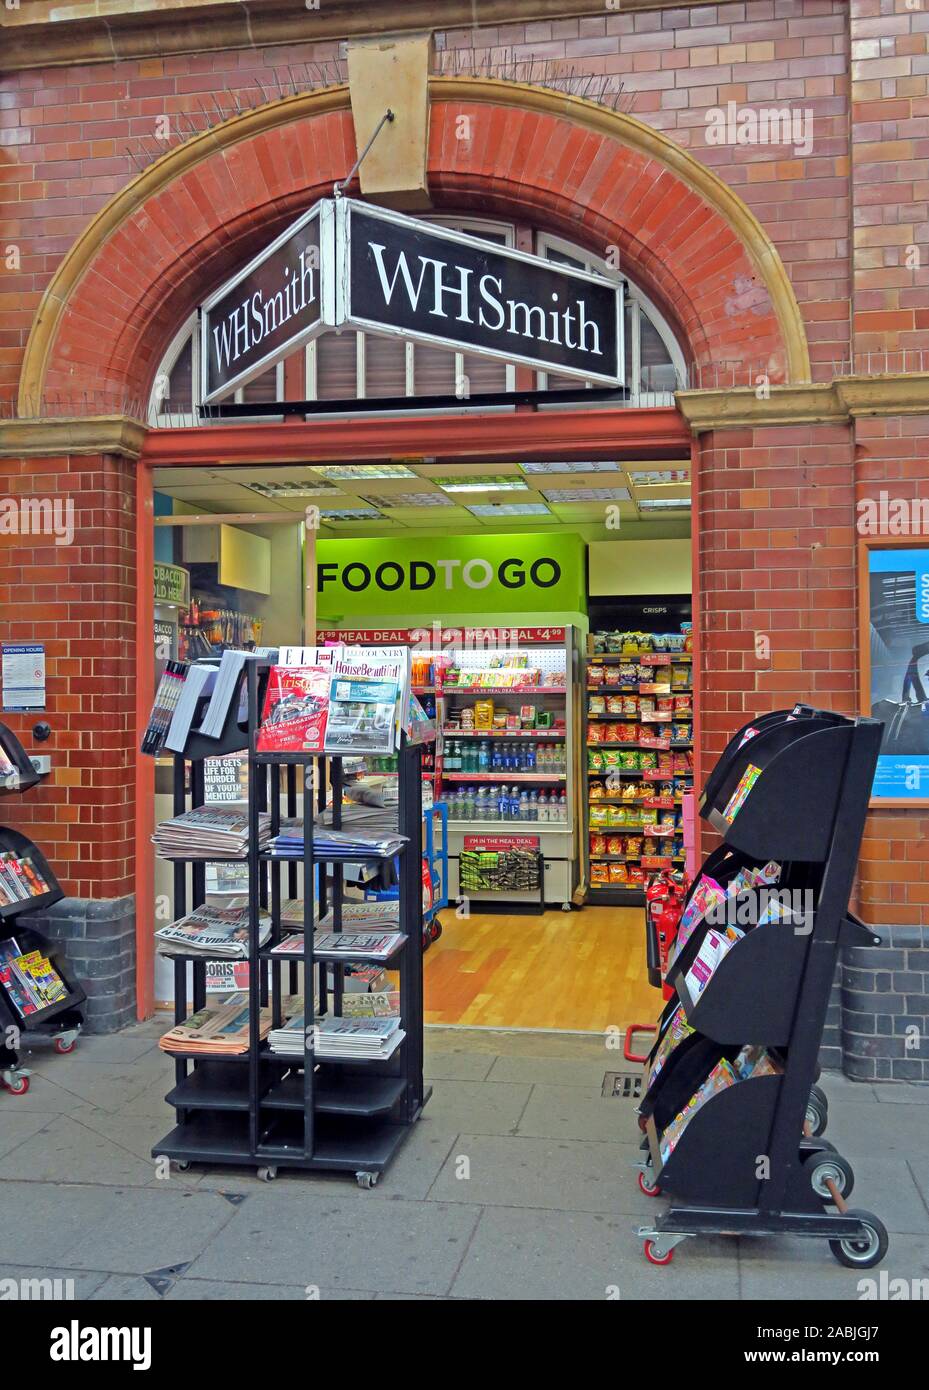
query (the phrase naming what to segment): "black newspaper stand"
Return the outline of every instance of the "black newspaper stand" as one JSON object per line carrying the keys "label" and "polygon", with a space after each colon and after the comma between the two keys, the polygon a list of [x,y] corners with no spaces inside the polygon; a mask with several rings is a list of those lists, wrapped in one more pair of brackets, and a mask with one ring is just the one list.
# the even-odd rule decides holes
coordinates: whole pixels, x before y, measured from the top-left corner
{"label": "black newspaper stand", "polygon": [[[174,1052],[175,1085],[165,1099],[176,1109],[177,1126],[151,1150],[185,1170],[193,1163],[253,1166],[262,1180],[272,1180],[280,1168],[350,1172],[362,1188],[372,1188],[415,1122],[431,1092],[423,1083],[422,902],[422,746],[400,737],[398,832],[408,838],[399,855],[399,930],[403,940],[389,967],[400,972],[400,1024],[406,1036],[388,1060],[314,1056],[314,1024],[322,1015],[342,1013],[345,958],[314,951],[314,894],[320,917],[333,908],[333,931],[342,931],[344,860],[314,850],[313,808],[322,811],[331,792],[334,829],[341,825],[343,758],[303,753],[262,754],[255,751],[261,701],[270,667],[265,661],[247,663],[247,723],[238,723],[234,699],[220,739],[192,733],[174,761],[174,815],[205,803],[204,759],[248,749],[249,1043],[246,1053],[232,1055]],[[260,1011],[270,1007],[274,1029],[285,1022],[284,998],[301,992],[305,1000],[303,1057],[277,1054],[260,1035]],[[174,864],[174,914],[178,918],[204,903],[206,859],[175,855]],[[175,1024],[188,1017],[188,967],[192,965],[192,1011],[206,1006],[206,963],[201,954],[175,955]],[[280,832],[282,803],[286,818],[303,817],[304,849],[300,861],[259,848],[259,816],[270,812],[272,838]],[[281,926],[281,901],[301,895],[297,864],[302,865],[303,951],[296,959],[270,954],[288,931]],[[259,912],[271,915],[271,937],[260,946]]]}
{"label": "black newspaper stand", "polygon": [[[779,864],[777,888],[803,907],[788,919],[751,924],[749,893],[728,899],[727,920],[749,923],[696,995],[686,980],[711,924],[700,920],[673,964],[668,977],[676,993],[662,1014],[649,1070],[674,1013],[694,1030],[664,1052],[661,1068],[645,1092],[639,1121],[646,1134],[640,1186],[651,1195],[668,1195],[671,1207],[651,1226],[639,1230],[652,1263],[667,1264],[680,1240],[698,1234],[797,1235],[827,1239],[839,1263],[867,1269],[881,1260],[888,1246],[886,1228],[874,1214],[845,1207],[855,1179],[849,1164],[824,1137],[825,1099],[816,1085],[821,1039],[841,946],[877,944],[878,938],[847,911],[882,733],[882,724],[800,706],[762,716],[737,731],[709,778],[699,806],[701,814],[724,838],[705,861],[690,890],[691,897],[703,873],[725,886],[742,868]],[[733,1062],[745,1044],[764,1047],[777,1069],[722,1087],[692,1111],[673,1146],[661,1136],[723,1059]]]}

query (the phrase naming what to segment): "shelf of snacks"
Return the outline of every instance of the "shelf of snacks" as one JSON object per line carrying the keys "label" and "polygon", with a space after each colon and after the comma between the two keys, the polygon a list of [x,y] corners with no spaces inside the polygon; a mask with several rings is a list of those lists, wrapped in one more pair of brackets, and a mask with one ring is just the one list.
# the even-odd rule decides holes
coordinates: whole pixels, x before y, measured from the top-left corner
{"label": "shelf of snacks", "polygon": [[587,877],[591,901],[641,902],[650,871],[684,860],[682,800],[693,781],[693,711],[691,635],[686,623],[678,633],[593,633],[588,637],[584,698],[585,783],[587,814]]}
{"label": "shelf of snacks", "polygon": [[553,628],[551,637],[528,637],[520,632],[518,642],[493,645],[493,630],[469,630],[474,642],[423,654],[414,659],[414,688],[434,689],[437,730],[435,796],[449,804],[449,847],[454,895],[460,856],[487,845],[491,851],[501,835],[523,842],[544,831],[544,883],[548,900],[570,902],[576,877],[575,779],[577,762],[572,710],[576,664],[575,631]]}

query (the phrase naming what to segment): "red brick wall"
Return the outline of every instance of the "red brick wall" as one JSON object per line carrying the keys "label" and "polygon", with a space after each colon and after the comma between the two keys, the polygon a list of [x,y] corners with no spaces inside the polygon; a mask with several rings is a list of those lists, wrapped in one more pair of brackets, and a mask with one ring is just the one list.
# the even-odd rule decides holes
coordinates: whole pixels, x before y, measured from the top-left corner
{"label": "red brick wall", "polygon": [[867,370],[867,353],[894,354],[891,366],[911,370],[929,370],[929,181],[926,161],[929,154],[929,10],[923,4],[908,6],[904,0],[852,0],[850,26],[851,54],[853,62],[852,112],[854,229],[854,348],[863,369]]}
{"label": "red brick wall", "polygon": [[[552,60],[578,72],[614,75],[624,83],[624,109],[665,132],[717,171],[758,215],[787,267],[805,318],[817,377],[829,378],[834,360],[847,356],[850,313],[848,133],[849,12],[844,0],[741,0],[735,3],[448,32],[437,37],[450,62]],[[0,229],[22,247],[22,272],[0,278],[0,398],[14,394],[24,343],[42,292],[56,266],[94,213],[137,172],[129,153],[154,148],[156,118],[184,111],[202,126],[202,106],[214,92],[224,110],[233,111],[233,93],[243,102],[256,100],[256,78],[273,91],[278,80],[289,88],[288,67],[338,58],[337,43],[214,53],[25,72],[0,79]],[[729,102],[758,105],[790,103],[814,114],[814,150],[804,158],[783,145],[715,146],[706,143],[706,113]],[[733,285],[725,313],[748,315]]]}
{"label": "red brick wall", "polygon": [[[132,466],[114,457],[62,457],[0,460],[0,491],[4,497],[73,499],[74,543],[57,545],[53,536],[0,535],[0,640],[45,643],[47,658],[47,711],[41,715],[0,714],[28,749],[52,755],[52,776],[22,796],[5,796],[0,811],[3,823],[27,832],[44,850],[69,896],[107,898],[132,892],[135,740],[134,674],[135,670],[135,492]],[[33,741],[30,729],[40,718],[52,725],[52,737],[41,746]]]}
{"label": "red brick wall", "polygon": [[[854,497],[851,432],[845,427],[818,425],[717,432],[701,436],[699,506],[701,546],[704,766],[716,757],[733,731],[754,714],[803,700],[851,713],[856,712],[855,637]],[[769,656],[756,655],[756,633],[769,643]]]}

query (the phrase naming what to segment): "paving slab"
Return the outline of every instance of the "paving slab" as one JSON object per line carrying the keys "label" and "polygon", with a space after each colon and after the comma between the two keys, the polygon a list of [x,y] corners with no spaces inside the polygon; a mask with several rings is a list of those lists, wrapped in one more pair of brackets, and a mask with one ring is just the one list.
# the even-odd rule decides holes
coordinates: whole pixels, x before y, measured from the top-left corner
{"label": "paving slab", "polygon": [[536,1084],[518,1126],[518,1134],[529,1136],[609,1141],[638,1145],[641,1135],[636,1120],[635,1103],[603,1097],[599,1086],[584,1086]]}
{"label": "paving slab", "polygon": [[[305,1286],[273,1284],[255,1284],[205,1280],[183,1277],[177,1280],[164,1295],[164,1301],[220,1301],[224,1302],[240,1300],[283,1301],[311,1301]],[[372,1301],[376,1296],[375,1291],[346,1289],[336,1290],[320,1288],[312,1297],[319,1301]]]}
{"label": "paving slab", "polygon": [[929,1105],[929,1083],[904,1083],[893,1084],[875,1083],[871,1088],[877,1100],[882,1103],[901,1104],[916,1104]]}
{"label": "paving slab", "polygon": [[78,1039],[73,1052],[64,1056],[55,1052],[52,1040],[45,1039],[28,1040],[22,1052],[23,1057],[29,1056],[28,1066],[42,1066],[44,1070],[53,1067],[65,1069],[73,1062],[125,1065],[134,1064],[157,1050],[157,1037],[128,1030],[123,1033],[108,1035],[81,1035]]}
{"label": "paving slab", "polygon": [[15,1179],[33,1182],[58,1184],[91,1183],[140,1186],[149,1183],[153,1174],[151,1161],[145,1162],[121,1145],[80,1123],[69,1114],[51,1118],[44,1128],[0,1158],[0,1179]]}
{"label": "paving slab", "polygon": [[638,1152],[637,1146],[596,1141],[536,1138],[525,1136],[488,1136],[461,1134],[429,1194],[432,1200],[480,1205],[534,1208],[545,1211],[583,1211],[642,1216],[644,1220],[655,1219],[657,1201],[646,1197],[639,1191],[633,1165]]}
{"label": "paving slab", "polygon": [[43,1077],[65,1092],[76,1098],[76,1103],[91,1103],[102,1109],[115,1111],[153,1083],[154,1070],[147,1068],[143,1059],[135,1063],[121,1064],[81,1062],[76,1055],[38,1064],[36,1080]]}
{"label": "paving slab", "polygon": [[17,1294],[17,1301],[43,1301],[47,1298],[57,1301],[88,1299],[108,1276],[101,1272],[64,1269],[56,1265],[47,1267],[3,1264],[0,1268],[0,1301],[13,1301],[13,1295],[3,1281],[14,1280],[20,1287]]}
{"label": "paving slab", "polygon": [[[3,1181],[0,1185],[0,1202],[3,1212],[3,1255],[13,1263],[54,1267],[61,1269],[74,1267],[68,1258],[69,1253],[106,1215],[112,1200],[112,1189],[102,1186],[62,1186],[37,1182]],[[77,1261],[81,1268],[94,1268]]]}
{"label": "paving slab", "polygon": [[453,1028],[430,1024],[425,1030],[425,1050],[455,1051],[460,1049],[497,1056],[558,1057],[577,1060],[596,1059],[605,1048],[604,1033],[568,1033],[519,1029]]}
{"label": "paving slab", "polygon": [[857,1301],[873,1289],[868,1280],[879,1281],[882,1269],[891,1278],[926,1278],[929,1274],[929,1247],[924,1237],[909,1235],[892,1235],[887,1255],[881,1265],[869,1270],[853,1270],[842,1267],[833,1256],[826,1240],[785,1237],[739,1237],[738,1254],[742,1298],[748,1300],[804,1300]]}
{"label": "paving slab", "polygon": [[22,1142],[41,1131],[57,1117],[53,1113],[24,1110],[14,1110],[11,1105],[9,1109],[4,1108],[0,1123],[0,1158],[19,1146]]}
{"label": "paving slab", "polygon": [[182,1190],[164,1183],[159,1189],[108,1189],[105,1214],[83,1233],[83,1237],[63,1253],[63,1259],[80,1268],[109,1270],[115,1273],[142,1274],[193,1261],[236,1213],[236,1209],[214,1193]]}
{"label": "paving slab", "polygon": [[453,1134],[464,1130],[470,1133],[495,1134],[514,1133],[530,1098],[531,1087],[527,1084],[501,1082],[460,1080],[450,1081],[437,1080],[433,1084],[433,1093],[425,1108],[423,1123],[428,1118],[429,1128],[443,1129]]}
{"label": "paving slab", "polygon": [[733,1241],[708,1241],[703,1250],[688,1252],[689,1258],[659,1269],[647,1263],[636,1229],[638,1223],[631,1217],[575,1211],[530,1211],[503,1208],[484,1212],[451,1291],[456,1296],[478,1299],[539,1301],[562,1300],[627,1301],[641,1299],[706,1297],[708,1272],[712,1271],[714,1300],[738,1297],[738,1272]]}
{"label": "paving slab", "polygon": [[601,1041],[601,1046],[595,1054],[587,1057],[498,1056],[486,1079],[495,1082],[524,1082],[600,1089],[607,1071],[640,1070],[623,1061],[621,1053],[606,1050]]}
{"label": "paving slab", "polygon": [[887,1108],[877,1103],[848,1101],[843,1100],[830,1106],[828,1125],[824,1137],[834,1144],[840,1153],[856,1166],[856,1158],[862,1165],[866,1155],[896,1152],[905,1157],[917,1156],[929,1149],[929,1109],[920,1104],[897,1104]]}
{"label": "paving slab", "polygon": [[30,1068],[29,1089],[27,1094],[12,1096],[0,1091],[0,1104],[3,1114],[42,1113],[50,1116],[72,1112],[89,1103],[85,1098],[64,1088],[43,1074]]}
{"label": "paving slab", "polygon": [[245,1282],[257,1281],[318,1286],[329,1290],[370,1288],[416,1293],[447,1293],[465,1252],[479,1214],[462,1206],[398,1199],[371,1203],[370,1219],[360,1221],[357,1199],[280,1192],[271,1187],[260,1203],[245,1202],[186,1273],[188,1277],[219,1279],[233,1274]]}
{"label": "paving slab", "polygon": [[90,1301],[137,1301],[150,1302],[161,1301],[162,1295],[140,1275],[111,1274],[106,1277],[90,1296]]}
{"label": "paving slab", "polygon": [[433,1050],[427,1047],[424,1060],[424,1076],[428,1081],[441,1080],[469,1080],[480,1081],[485,1080],[495,1061],[494,1054],[463,1049],[443,1051]]}

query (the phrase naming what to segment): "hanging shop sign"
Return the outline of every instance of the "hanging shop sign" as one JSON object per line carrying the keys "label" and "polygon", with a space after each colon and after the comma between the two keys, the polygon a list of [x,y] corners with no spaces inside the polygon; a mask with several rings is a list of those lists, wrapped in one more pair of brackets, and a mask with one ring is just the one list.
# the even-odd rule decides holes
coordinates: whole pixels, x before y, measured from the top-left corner
{"label": "hanging shop sign", "polygon": [[201,394],[203,404],[224,398],[326,328],[346,326],[483,355],[600,384],[618,386],[624,382],[623,333],[623,290],[620,282],[351,199],[322,199],[203,303],[201,311]]}
{"label": "hanging shop sign", "polygon": [[154,603],[182,607],[189,607],[189,570],[180,566],[158,562],[154,564]]}
{"label": "hanging shop sign", "polygon": [[323,329],[326,320],[332,320],[332,306],[325,303],[326,290],[333,284],[331,264],[323,271],[323,260],[331,263],[330,226],[333,204],[323,199],[260,252],[255,258],[204,302],[201,312],[201,364],[202,402],[207,403],[220,399],[259,375]]}
{"label": "hanging shop sign", "polygon": [[543,611],[585,613],[585,545],[580,535],[521,534],[510,536],[498,534],[425,538],[318,540],[316,545],[318,610],[325,628],[374,614],[423,615],[422,628],[431,627],[433,614],[476,614],[485,615]]}
{"label": "hanging shop sign", "polygon": [[861,706],[864,713],[883,722],[884,730],[871,796],[878,803],[929,806],[929,549],[887,541],[860,541],[861,594],[860,598]]}
{"label": "hanging shop sign", "polygon": [[512,362],[613,385],[623,382],[622,286],[614,281],[354,200],[340,200],[336,213],[339,262],[336,309],[339,320],[377,332],[401,334],[424,342],[494,356]]}

